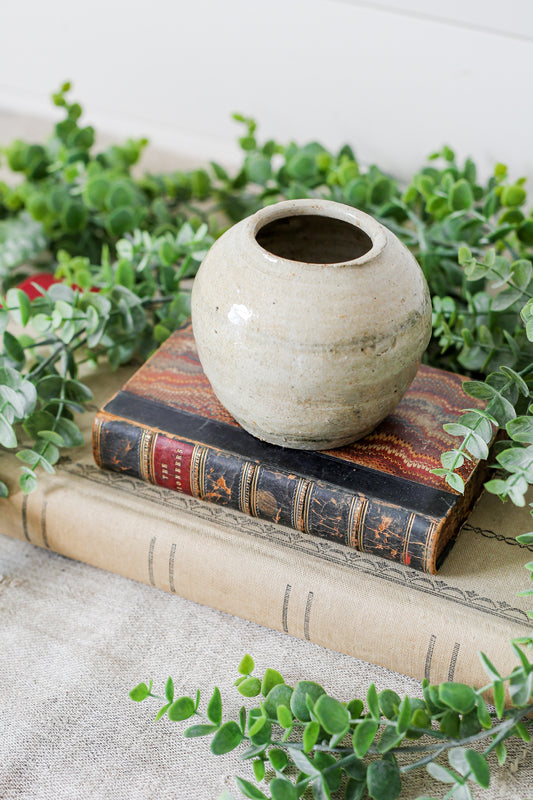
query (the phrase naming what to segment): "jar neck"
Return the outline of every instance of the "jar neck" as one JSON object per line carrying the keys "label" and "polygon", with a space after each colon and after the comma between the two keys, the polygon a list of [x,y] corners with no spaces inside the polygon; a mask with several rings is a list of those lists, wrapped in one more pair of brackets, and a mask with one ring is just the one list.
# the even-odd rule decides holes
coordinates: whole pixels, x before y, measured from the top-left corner
{"label": "jar neck", "polygon": [[[355,268],[374,260],[383,250],[387,242],[386,228],[364,212],[333,201],[317,199],[303,199],[282,202],[261,209],[242,223],[243,245],[256,251],[259,257],[256,263],[264,265],[266,271],[290,268],[301,270],[334,270]],[[316,225],[312,222],[316,216]],[[354,252],[355,257],[349,257]]]}

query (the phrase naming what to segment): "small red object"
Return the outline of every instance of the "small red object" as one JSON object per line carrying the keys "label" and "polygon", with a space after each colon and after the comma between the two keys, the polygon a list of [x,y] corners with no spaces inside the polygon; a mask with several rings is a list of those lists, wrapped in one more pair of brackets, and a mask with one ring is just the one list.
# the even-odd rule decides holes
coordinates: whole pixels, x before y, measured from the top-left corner
{"label": "small red object", "polygon": [[37,286],[44,290],[48,290],[51,285],[62,282],[60,280],[56,279],[52,273],[41,273],[28,277],[16,286],[26,293],[31,301],[42,295]]}
{"label": "small red object", "polygon": [[[54,277],[53,273],[38,273],[38,274],[30,276],[17,285],[17,287],[26,293],[31,301],[43,295],[39,290],[38,287],[45,291],[49,289],[52,285],[64,282]],[[71,284],[71,288],[74,290],[84,291],[76,284]],[[99,292],[98,287],[91,287],[90,292]]]}

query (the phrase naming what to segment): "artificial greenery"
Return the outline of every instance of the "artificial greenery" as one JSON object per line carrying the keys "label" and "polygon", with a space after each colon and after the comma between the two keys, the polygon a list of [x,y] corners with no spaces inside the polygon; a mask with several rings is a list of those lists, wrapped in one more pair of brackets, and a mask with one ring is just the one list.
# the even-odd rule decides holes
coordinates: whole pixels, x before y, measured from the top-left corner
{"label": "artificial greenery", "polygon": [[[174,722],[188,720],[194,722],[183,731],[186,738],[211,736],[210,749],[214,755],[223,755],[246,744],[240,758],[252,762],[254,783],[236,776],[237,786],[245,797],[255,800],[294,800],[302,796],[325,800],[336,797],[346,800],[394,800],[401,794],[403,774],[424,767],[433,778],[445,784],[445,799],[471,800],[473,784],[488,788],[490,781],[489,753],[494,752],[500,764],[506,760],[506,739],[517,736],[529,742],[530,736],[524,717],[533,710],[532,701],[533,667],[518,644],[531,646],[532,639],[512,643],[519,662],[510,676],[503,678],[485,655],[480,657],[491,681],[479,691],[458,682],[445,682],[435,686],[423,681],[423,699],[405,696],[401,698],[390,688],[378,693],[373,683],[368,689],[365,703],[360,697],[341,703],[316,682],[303,680],[291,688],[276,669],[268,668],[260,678],[252,674],[256,665],[250,655],[244,656],[238,668],[237,690],[246,698],[259,698],[252,708],[242,706],[237,719],[224,719],[220,689],[216,687],[204,711],[200,710],[200,694],[176,697],[172,677],[167,679],[164,697],[152,693],[152,682],[139,684],[130,693],[131,700],[140,702],[150,697],[163,701],[155,720],[165,717]],[[484,697],[490,690],[496,708],[491,711]],[[513,704],[505,709],[506,684]],[[444,754],[448,757],[446,765],[435,761]],[[482,751],[470,747],[482,743]]]}
{"label": "artificial greenery", "polygon": [[[303,145],[258,141],[255,121],[236,115],[243,128],[241,168],[231,174],[214,161],[202,169],[139,176],[134,169],[147,141],[139,140],[97,151],[93,127],[81,124],[82,108],[70,100],[68,83],[52,99],[63,115],[45,143],[12,142],[0,151],[15,180],[0,185],[0,447],[21,461],[20,486],[25,493],[35,488],[40,468],[52,473],[62,449],[82,443],[76,416],[92,398],[83,371],[105,359],[115,368],[133,358],[145,359],[189,314],[189,288],[182,280],[193,277],[209,245],[225,228],[265,205],[285,198],[324,197],[361,208],[393,230],[420,261],[433,298],[433,335],[425,358],[428,363],[466,374],[464,414],[446,429],[459,440],[456,447],[442,455],[441,475],[457,491],[464,489],[459,470],[466,458],[485,458],[496,428],[504,431],[496,456],[498,475],[486,484],[487,490],[517,505],[525,505],[525,492],[533,482],[533,223],[523,179],[511,180],[501,163],[487,180],[480,179],[472,159],[460,164],[449,146],[434,154],[406,186],[374,165],[364,166],[347,145],[335,154],[314,141]],[[533,642],[530,638],[513,643],[519,663],[512,675],[502,679],[484,656],[491,683],[479,691],[452,682],[424,688],[424,701],[369,689],[366,714],[361,700],[341,704],[314,684],[302,681],[292,691],[277,672],[269,669],[261,681],[253,676],[251,659],[244,660],[239,691],[250,696],[262,692],[265,700],[235,721],[223,722],[218,689],[208,705],[206,720],[185,735],[213,734],[212,750],[223,754],[249,736],[256,780],[261,782],[266,764],[273,775],[268,790],[274,800],[292,800],[310,787],[316,799],[343,794],[352,800],[368,794],[376,800],[398,796],[401,773],[427,763],[432,775],[450,784],[445,797],[470,798],[469,781],[489,782],[486,758],[467,746],[487,737],[486,756],[492,749],[503,761],[507,736],[528,734],[521,718],[530,711],[533,666],[524,652]],[[169,681],[165,711],[172,720],[199,715],[198,699],[175,698]],[[248,782],[238,782],[246,797],[263,798],[265,793]],[[39,283],[41,273],[54,273],[57,282],[45,289]],[[494,691],[496,716],[488,711],[482,695]],[[449,768],[434,764],[434,757],[449,750]],[[513,706],[503,709],[503,686],[507,682]],[[134,691],[134,700],[152,694],[143,684]],[[486,401],[484,409],[470,407],[469,396]],[[404,739],[424,736],[418,745],[405,745]],[[301,772],[291,782],[291,763]],[[7,496],[7,485],[0,480],[0,496]],[[26,293],[33,280],[35,300]],[[417,750],[430,738],[424,756]],[[533,543],[533,535],[525,534],[520,540]],[[396,761],[412,754],[411,764]]]}
{"label": "artificial greenery", "polygon": [[[348,146],[333,154],[316,142],[303,145],[257,141],[255,121],[235,115],[244,128],[242,166],[234,176],[214,162],[205,169],[137,177],[132,171],[147,141],[139,140],[95,152],[93,127],[81,124],[82,107],[68,99],[68,83],[52,99],[65,115],[44,145],[16,140],[2,150],[8,167],[21,178],[17,183],[0,183],[0,284],[4,293],[0,324],[3,337],[0,352],[0,446],[14,452],[24,463],[20,486],[26,491],[34,487],[36,466],[52,469],[62,447],[80,443],[74,415],[91,396],[79,378],[78,365],[88,359],[108,358],[114,367],[136,355],[143,359],[188,315],[188,298],[179,279],[193,276],[207,247],[227,226],[267,204],[286,198],[320,196],[360,207],[390,227],[416,255],[428,280],[434,304],[433,336],[425,358],[429,363],[471,375],[475,380],[464,385],[466,393],[489,401],[485,412],[470,410],[447,429],[462,439],[456,448],[442,456],[441,474],[454,489],[461,491],[464,483],[457,471],[466,457],[485,457],[495,427],[505,428],[509,440],[497,457],[503,476],[487,483],[487,489],[522,505],[526,488],[533,480],[533,418],[529,410],[533,365],[533,306],[532,295],[533,217],[526,215],[527,197],[523,179],[509,181],[506,168],[498,163],[491,178],[482,183],[470,158],[460,165],[449,147],[433,155],[406,187],[374,165],[364,168]],[[64,285],[52,287],[30,303],[16,285],[42,271],[54,272]],[[7,329],[11,318],[20,327]]]}

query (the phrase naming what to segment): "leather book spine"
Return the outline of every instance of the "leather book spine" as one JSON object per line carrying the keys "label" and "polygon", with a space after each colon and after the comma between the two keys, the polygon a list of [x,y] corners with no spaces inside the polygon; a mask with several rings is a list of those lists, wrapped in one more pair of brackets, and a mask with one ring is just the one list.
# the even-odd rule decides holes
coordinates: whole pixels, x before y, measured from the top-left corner
{"label": "leather book spine", "polygon": [[236,454],[170,435],[154,428],[145,427],[102,411],[96,416],[93,428],[93,451],[96,463],[102,468],[117,471],[206,501],[238,510],[251,516],[288,526],[302,532],[402,563],[424,572],[434,573],[436,569],[437,536],[443,536],[443,521],[382,500],[341,489],[328,483],[273,469]]}

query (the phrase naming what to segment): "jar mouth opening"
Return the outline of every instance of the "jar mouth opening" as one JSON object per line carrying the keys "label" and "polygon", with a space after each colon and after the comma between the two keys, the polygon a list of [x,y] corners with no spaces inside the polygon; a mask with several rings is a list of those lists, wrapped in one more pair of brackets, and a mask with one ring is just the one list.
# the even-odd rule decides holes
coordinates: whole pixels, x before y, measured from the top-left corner
{"label": "jar mouth opening", "polygon": [[256,242],[268,257],[313,266],[342,266],[359,265],[371,259],[381,251],[385,243],[384,229],[369,216],[350,207],[331,201],[306,200],[281,202],[263,209],[254,215],[254,224],[251,232]]}

